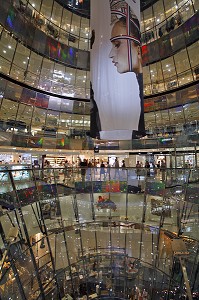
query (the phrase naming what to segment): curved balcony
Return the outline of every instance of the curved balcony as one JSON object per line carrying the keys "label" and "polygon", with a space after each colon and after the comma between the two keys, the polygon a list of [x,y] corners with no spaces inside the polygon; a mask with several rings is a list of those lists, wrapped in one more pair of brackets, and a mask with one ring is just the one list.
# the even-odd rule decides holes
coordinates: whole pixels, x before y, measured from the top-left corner
{"label": "curved balcony", "polygon": [[[2,35],[4,43],[3,48],[3,54],[1,54],[2,66],[1,71],[20,81],[25,82],[30,85],[55,93],[70,96],[78,97],[86,99],[89,98],[89,76],[87,73],[90,67],[89,59],[89,51],[85,51],[75,48],[72,44],[66,45],[62,39],[59,41],[52,37],[55,31],[60,32],[60,28],[45,20],[45,30],[43,31],[31,21],[32,17],[27,20],[24,15],[14,7],[11,8],[9,4],[4,3],[1,24],[10,32],[13,37],[8,36],[5,30]],[[143,50],[144,80],[145,84],[144,89],[145,95],[149,95],[176,88],[197,80],[198,76],[197,44],[198,40],[198,11],[191,18],[177,28],[161,38],[143,46]],[[79,35],[73,37],[71,32],[65,34],[72,39],[81,40]],[[30,27],[27,32],[23,32],[24,24]],[[6,43],[10,46],[12,50],[7,49]],[[23,60],[24,65],[18,64]],[[78,68],[77,75],[74,69]],[[27,47],[32,50],[27,52]],[[15,17],[19,14],[19,18]],[[183,60],[183,64],[179,63]],[[32,64],[36,64],[34,68]],[[187,46],[187,51],[184,50]]]}
{"label": "curved balcony", "polygon": [[[106,170],[106,180],[101,179],[99,169],[87,169],[83,178],[82,169],[70,168],[66,169],[58,168],[36,169],[24,168],[9,170],[7,165],[5,170],[0,170],[0,176],[2,185],[1,194],[1,246],[3,259],[0,286],[2,300],[6,299],[10,296],[14,299],[60,299],[67,295],[75,299],[83,298],[86,294],[90,299],[127,299],[135,293],[144,296],[148,299],[182,299],[187,296],[188,288],[184,286],[182,267],[186,268],[193,300],[196,295],[198,275],[197,269],[198,249],[197,233],[198,223],[198,199],[197,195],[199,175],[198,170],[190,169],[166,169],[149,175],[145,170],[138,175],[134,168],[119,169],[111,168]],[[173,244],[173,240],[178,242],[182,256],[177,251]]]}
{"label": "curved balcony", "polygon": [[[3,75],[0,84],[0,92],[2,96],[1,103],[1,109],[2,113],[0,121],[0,128],[1,132],[0,145],[36,148],[72,149],[93,149],[93,141],[89,138],[90,122],[90,103],[69,97],[57,96],[53,94],[41,91],[37,89],[31,89],[26,86],[9,79]],[[156,97],[145,99],[145,121],[147,133],[147,138],[139,140],[120,142],[104,143],[99,145],[101,149],[144,149],[172,147],[193,147],[197,146],[198,136],[198,125],[197,116],[198,107],[197,84],[182,90]]]}

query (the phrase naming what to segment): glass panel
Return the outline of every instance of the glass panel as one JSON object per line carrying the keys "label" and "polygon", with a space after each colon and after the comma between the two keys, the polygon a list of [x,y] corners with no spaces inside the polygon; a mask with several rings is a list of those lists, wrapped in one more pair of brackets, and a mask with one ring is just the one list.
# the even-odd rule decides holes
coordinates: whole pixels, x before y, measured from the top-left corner
{"label": "glass panel", "polygon": [[5,58],[8,62],[11,62],[14,54],[15,48],[17,43],[16,42],[9,34],[4,31],[1,36],[0,43],[1,53],[1,57]]}
{"label": "glass panel", "polygon": [[186,70],[190,69],[190,66],[188,58],[186,49],[183,50],[178,53],[174,55],[174,59],[176,68],[177,74],[184,72]]}
{"label": "glass panel", "polygon": [[31,52],[30,55],[28,66],[28,71],[29,71],[38,75],[38,77],[41,71],[42,56],[41,58],[41,56],[33,52]]}
{"label": "glass panel", "polygon": [[143,32],[145,31],[144,26],[144,14],[142,11],[140,14],[140,21],[141,19],[140,24],[140,31]]}
{"label": "glass panel", "polygon": [[53,127],[57,127],[59,118],[59,112],[53,111],[48,111],[46,117],[46,126]]}
{"label": "glass panel", "polygon": [[157,2],[153,4],[153,11],[155,18],[156,26],[165,20],[165,16],[164,11],[163,1],[157,1]]}
{"label": "glass panel", "polygon": [[149,30],[149,29],[154,27],[154,18],[152,10],[152,6],[150,7],[145,10],[144,10],[143,14],[144,12],[144,20],[145,26],[145,30]]}
{"label": "glass panel", "polygon": [[81,26],[80,33],[80,37],[82,37],[86,39],[88,39],[90,34],[89,19],[83,18],[81,18]]}
{"label": "glass panel", "polygon": [[170,33],[171,44],[173,52],[177,52],[178,50],[186,48],[185,47],[185,38],[183,30],[183,28],[181,25],[180,27],[176,29],[171,32]]}
{"label": "glass panel", "polygon": [[149,67],[149,66],[145,67],[143,69],[143,80],[145,85],[150,84],[151,83],[151,79],[150,72],[152,73],[153,69],[153,67],[150,67],[150,70]]}
{"label": "glass panel", "polygon": [[184,22],[190,18],[194,13],[192,3],[192,1],[185,1],[185,4],[183,5],[179,11],[180,11],[180,15],[182,20],[182,22]]}
{"label": "glass panel", "polygon": [[175,67],[174,64],[173,59],[171,56],[170,58],[163,60],[162,59],[162,64],[163,74],[164,78],[173,78],[171,77],[176,75]]}
{"label": "glass panel", "polygon": [[34,0],[34,3],[31,3],[32,7],[34,7],[34,9],[38,12],[39,12],[41,3],[43,1],[39,0]]}
{"label": "glass panel", "polygon": [[53,0],[43,0],[42,3],[41,10],[40,12],[44,15],[46,19],[50,20],[52,9],[53,4]]}
{"label": "glass panel", "polygon": [[155,117],[154,113],[152,112],[150,113],[146,113],[145,116],[145,124],[147,129],[152,128],[156,126]]}
{"label": "glass panel", "polygon": [[79,49],[86,50],[90,49],[89,48],[89,39],[85,39],[81,38],[79,41]]}
{"label": "glass panel", "polygon": [[54,67],[53,78],[54,81],[60,83],[64,82],[65,72],[65,67],[63,65],[55,63]]}
{"label": "glass panel", "polygon": [[167,107],[167,104],[166,97],[162,96],[163,97],[158,97],[154,98],[154,106],[155,110],[158,110],[163,109]]}
{"label": "glass panel", "polygon": [[191,1],[193,2],[195,11],[198,11],[199,9],[199,2],[196,0]]}
{"label": "glass panel", "polygon": [[[1,110],[0,115],[1,113],[1,119],[6,121],[11,120],[9,121],[14,121],[16,117],[18,107],[18,103],[5,99],[3,99],[2,106],[1,105]],[[15,122],[13,123],[8,124],[9,130],[13,130]]]}
{"label": "glass panel", "polygon": [[28,131],[30,129],[29,126],[31,124],[31,120],[32,116],[33,107],[26,105],[20,104],[19,107],[17,114],[17,118],[16,119],[17,121],[21,121],[25,123],[26,125],[26,130]]}
{"label": "glass panel", "polygon": [[0,66],[1,72],[6,74],[9,75],[11,64],[12,63],[8,62],[5,58],[0,57]]}
{"label": "glass panel", "polygon": [[67,34],[68,37],[68,33],[69,31],[70,33],[71,20],[72,14],[69,10],[65,9],[63,11],[62,21],[61,22],[61,27],[68,32],[65,33]]}
{"label": "glass panel", "polygon": [[18,66],[25,71],[27,68],[29,60],[30,54],[30,50],[26,47],[21,44],[18,43],[14,58],[13,63]]}
{"label": "glass panel", "polygon": [[[198,65],[199,57],[199,53],[198,49],[199,45],[199,41],[196,42],[192,45],[187,48],[188,53],[189,57],[189,58],[191,65],[192,68]],[[197,67],[194,69],[197,70]]]}
{"label": "glass panel", "polygon": [[184,118],[184,114],[182,106],[180,106],[169,110],[170,120],[172,125],[175,124],[183,124],[185,122]]}
{"label": "glass panel", "polygon": [[38,108],[35,107],[34,109],[32,121],[32,134],[35,135],[39,135],[37,134],[41,133],[41,126],[45,124],[46,114],[46,110]]}
{"label": "glass panel", "polygon": [[63,10],[62,6],[55,2],[54,3],[52,13],[51,20],[55,25],[60,26],[61,21],[62,11]]}
{"label": "glass panel", "polygon": [[170,17],[173,13],[175,13],[178,8],[177,4],[175,0],[172,0],[168,1],[164,0],[164,4],[165,10],[166,18]]}
{"label": "glass panel", "polygon": [[157,63],[151,65],[150,68],[151,77],[152,85],[152,93],[157,93],[163,90],[164,90],[163,76],[161,62],[157,62]]}
{"label": "glass panel", "polygon": [[144,104],[144,111],[147,112],[155,110],[154,109],[154,99],[153,98],[151,99],[145,99]]}
{"label": "glass panel", "polygon": [[178,75],[178,82],[179,86],[182,85],[183,85],[192,81],[193,79],[192,71],[191,70],[187,70],[189,71],[186,71]]}
{"label": "glass panel", "polygon": [[197,101],[196,103],[192,103],[183,105],[184,109],[185,118],[186,122],[197,120],[198,116],[199,103]]}
{"label": "glass panel", "polygon": [[23,90],[24,89],[20,86],[16,84],[11,83],[13,82],[6,81],[7,83],[5,92],[4,97],[10,99],[18,101],[20,98],[22,94]]}
{"label": "glass panel", "polygon": [[80,31],[80,16],[77,15],[73,13],[72,17],[71,30],[71,34],[79,37]]}
{"label": "glass panel", "polygon": [[170,125],[170,121],[169,117],[168,110],[163,110],[165,111],[161,111],[162,125],[168,125],[166,126]]}

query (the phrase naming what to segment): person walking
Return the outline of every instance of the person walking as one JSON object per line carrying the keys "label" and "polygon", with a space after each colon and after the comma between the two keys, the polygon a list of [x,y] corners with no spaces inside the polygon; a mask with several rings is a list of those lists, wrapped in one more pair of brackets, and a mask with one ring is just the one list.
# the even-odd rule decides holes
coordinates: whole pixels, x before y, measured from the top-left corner
{"label": "person walking", "polygon": [[145,166],[145,167],[147,170],[147,176],[150,176],[150,165],[149,161],[146,161]]}
{"label": "person walking", "polygon": [[85,158],[84,160],[80,162],[81,173],[82,181],[83,182],[85,182],[85,178],[87,166],[87,161]]}
{"label": "person walking", "polygon": [[102,178],[102,174],[104,177],[104,182],[106,178],[105,169],[105,165],[103,161],[101,161],[100,168],[100,182]]}
{"label": "person walking", "polygon": [[140,179],[141,169],[141,165],[139,161],[137,161],[136,166],[136,168],[137,178]]}
{"label": "person walking", "polygon": [[115,171],[115,180],[118,175],[119,181],[120,179],[119,166],[119,162],[117,156],[115,159],[115,165],[114,163]]}

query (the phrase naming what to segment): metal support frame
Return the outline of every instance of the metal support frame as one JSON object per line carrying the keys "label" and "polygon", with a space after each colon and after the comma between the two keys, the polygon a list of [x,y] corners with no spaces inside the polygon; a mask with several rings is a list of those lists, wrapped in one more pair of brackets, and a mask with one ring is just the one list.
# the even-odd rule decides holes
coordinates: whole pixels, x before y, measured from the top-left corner
{"label": "metal support frame", "polygon": [[185,284],[186,288],[187,295],[189,300],[193,300],[191,291],[190,284],[188,279],[187,270],[185,264],[184,259],[183,257],[179,257],[179,259],[182,271]]}

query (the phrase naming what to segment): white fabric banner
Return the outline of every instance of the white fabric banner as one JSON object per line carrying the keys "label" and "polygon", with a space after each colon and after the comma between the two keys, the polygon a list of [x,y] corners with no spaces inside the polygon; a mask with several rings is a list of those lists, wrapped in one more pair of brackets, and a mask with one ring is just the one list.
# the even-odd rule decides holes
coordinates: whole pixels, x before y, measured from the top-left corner
{"label": "white fabric banner", "polygon": [[138,78],[142,78],[141,56],[140,33],[138,26],[139,22],[138,20],[140,7],[138,0],[128,0],[124,1],[116,0],[91,0],[91,27],[92,33],[91,44],[91,81],[93,93],[91,116],[91,135],[94,137],[98,136],[102,139],[115,140],[127,140],[132,139],[134,131],[139,133],[140,127],[143,134],[144,130],[144,121],[140,123],[140,117],[143,112],[143,99],[142,98],[143,90],[142,79],[140,83]]}

